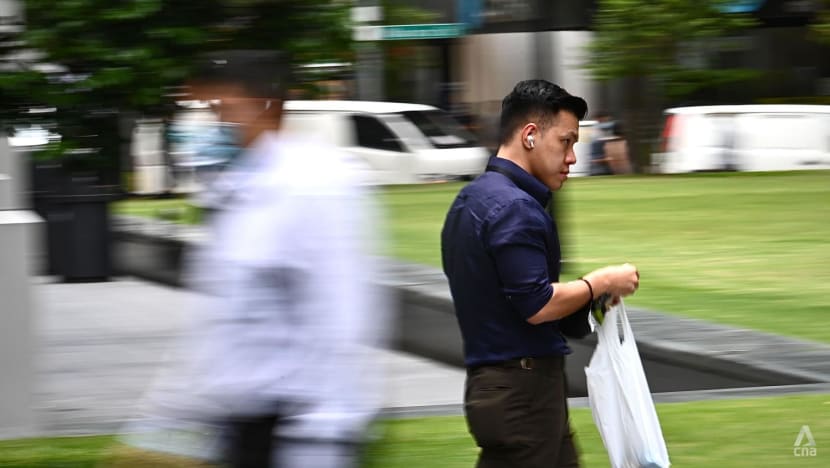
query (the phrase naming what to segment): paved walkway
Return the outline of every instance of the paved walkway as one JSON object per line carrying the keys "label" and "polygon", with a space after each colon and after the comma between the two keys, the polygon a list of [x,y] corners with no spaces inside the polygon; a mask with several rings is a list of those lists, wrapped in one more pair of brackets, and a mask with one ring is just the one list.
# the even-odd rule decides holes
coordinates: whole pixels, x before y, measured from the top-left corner
{"label": "paved walkway", "polygon": [[[108,433],[117,430],[123,421],[135,415],[136,405],[163,365],[184,323],[190,302],[198,296],[192,292],[129,278],[104,283],[70,284],[54,283],[48,278],[37,278],[33,288],[37,310],[35,326],[39,345],[35,403],[38,434]],[[663,340],[662,345],[674,347],[683,352],[694,353],[702,347],[713,353],[729,352],[742,359],[769,359],[768,364],[797,369],[799,373],[823,379],[825,383],[805,385],[655,394],[655,401],[683,401],[716,398],[752,397],[788,393],[830,393],[830,347],[666,316],[659,314],[660,320],[649,321],[649,313],[631,313],[638,339]],[[385,413],[390,416],[416,416],[438,414],[460,414],[464,374],[462,370],[396,351],[378,350],[388,368]],[[572,406],[586,406],[585,398],[571,400]],[[757,346],[759,335],[774,349]],[[788,347],[798,346],[809,353],[787,352]]]}
{"label": "paved walkway", "polygon": [[[197,296],[191,292],[128,278],[105,283],[59,284],[40,278],[34,288],[38,316],[36,328],[40,346],[37,369],[35,402],[38,433],[64,434],[116,431],[124,420],[134,415],[141,396],[149,387],[169,356],[185,320],[189,304]],[[389,369],[384,404],[393,413],[404,407],[442,408],[459,406],[462,397],[464,374],[462,370],[411,355],[388,350],[377,350],[384,365]]]}

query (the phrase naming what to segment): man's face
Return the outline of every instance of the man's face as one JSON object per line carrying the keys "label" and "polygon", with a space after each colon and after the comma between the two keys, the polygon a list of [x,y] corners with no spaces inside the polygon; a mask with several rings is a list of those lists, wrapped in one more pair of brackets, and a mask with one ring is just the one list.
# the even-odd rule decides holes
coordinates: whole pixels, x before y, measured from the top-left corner
{"label": "man's face", "polygon": [[551,190],[558,190],[567,179],[570,166],[576,163],[576,158],[573,147],[578,139],[579,122],[575,115],[568,111],[560,111],[554,118],[552,124],[545,129],[540,129],[535,134],[535,145],[530,154],[530,164],[531,174],[541,181]]}
{"label": "man's face", "polygon": [[256,136],[263,125],[269,125],[271,120],[276,116],[278,119],[279,113],[272,107],[279,103],[272,103],[267,99],[247,96],[240,87],[229,85],[224,86],[213,85],[209,86],[198,86],[191,88],[195,99],[213,102],[212,108],[221,122],[239,124],[243,146],[248,146]]}

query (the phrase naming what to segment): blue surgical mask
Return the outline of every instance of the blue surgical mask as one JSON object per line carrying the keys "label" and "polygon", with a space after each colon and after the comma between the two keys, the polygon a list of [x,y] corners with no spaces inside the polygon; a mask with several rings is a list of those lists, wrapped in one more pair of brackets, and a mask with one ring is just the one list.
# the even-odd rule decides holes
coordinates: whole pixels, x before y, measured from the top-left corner
{"label": "blue surgical mask", "polygon": [[241,143],[242,140],[239,125],[220,122],[216,122],[211,124],[207,127],[202,135],[203,141],[197,145],[198,149],[198,157],[208,162],[219,165],[228,165],[237,158],[243,149]]}
{"label": "blue surgical mask", "polygon": [[238,125],[212,121],[183,120],[173,124],[169,136],[178,165],[196,167],[206,167],[210,166],[223,167],[238,157],[242,151],[240,129]]}

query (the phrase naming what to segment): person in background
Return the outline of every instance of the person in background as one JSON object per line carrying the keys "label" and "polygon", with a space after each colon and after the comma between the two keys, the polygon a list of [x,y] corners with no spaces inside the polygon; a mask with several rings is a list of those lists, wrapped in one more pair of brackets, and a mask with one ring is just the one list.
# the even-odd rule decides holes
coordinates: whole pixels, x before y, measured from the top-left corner
{"label": "person in background", "polygon": [[500,122],[500,145],[486,172],[461,190],[448,211],[441,235],[442,262],[449,284],[462,337],[467,376],[464,397],[465,414],[470,432],[480,448],[478,468],[505,467],[541,468],[578,466],[578,455],[569,421],[564,357],[571,352],[564,336],[581,338],[590,332],[587,316],[594,300],[605,294],[616,298],[634,293],[640,283],[637,269],[629,264],[599,268],[573,281],[560,281],[560,250],[557,223],[548,210],[553,192],[560,189],[567,180],[569,169],[577,160],[573,148],[579,137],[579,120],[586,115],[586,101],[543,79],[519,82],[503,101]]}
{"label": "person in background", "polygon": [[590,164],[589,173],[591,176],[602,175],[610,175],[612,172],[608,163],[604,150],[604,144],[607,137],[612,126],[612,119],[610,114],[604,111],[596,112],[595,118],[597,123],[592,141],[590,143]]}
{"label": "person in background", "polygon": [[621,124],[617,121],[613,121],[607,135],[603,140],[603,159],[609,167],[611,174],[617,175],[622,174],[630,174],[632,171],[628,148],[628,144]]}
{"label": "person in background", "polygon": [[380,378],[369,347],[382,344],[387,329],[385,305],[377,285],[377,214],[372,194],[361,178],[359,163],[330,147],[310,141],[293,139],[280,132],[289,65],[283,55],[272,51],[238,50],[208,54],[189,85],[193,99],[212,102],[223,127],[234,129],[228,142],[240,146],[240,152],[209,187],[203,201],[212,207],[207,223],[211,239],[191,258],[189,282],[203,297],[186,339],[187,371],[180,374],[180,392],[160,392],[151,398],[158,419],[197,419],[219,429],[217,463],[238,468],[289,467],[339,468],[357,466],[360,445],[380,403]]}

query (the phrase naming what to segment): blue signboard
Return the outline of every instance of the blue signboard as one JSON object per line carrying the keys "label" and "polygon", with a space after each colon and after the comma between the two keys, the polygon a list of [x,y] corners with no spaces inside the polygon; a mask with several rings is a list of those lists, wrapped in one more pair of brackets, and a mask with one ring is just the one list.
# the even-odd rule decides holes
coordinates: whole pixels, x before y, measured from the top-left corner
{"label": "blue signboard", "polygon": [[734,0],[725,5],[724,5],[719,9],[725,13],[750,13],[756,11],[761,7],[765,0]]}
{"label": "blue signboard", "polygon": [[482,4],[484,0],[457,0],[457,21],[460,23],[465,24],[468,29],[471,29],[480,27],[482,23]]}

